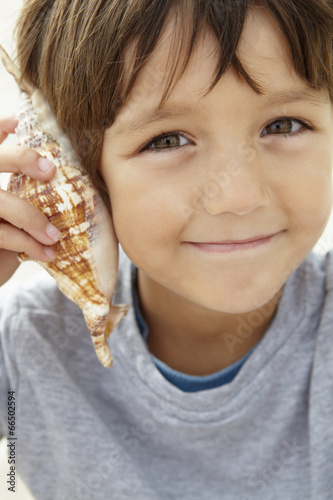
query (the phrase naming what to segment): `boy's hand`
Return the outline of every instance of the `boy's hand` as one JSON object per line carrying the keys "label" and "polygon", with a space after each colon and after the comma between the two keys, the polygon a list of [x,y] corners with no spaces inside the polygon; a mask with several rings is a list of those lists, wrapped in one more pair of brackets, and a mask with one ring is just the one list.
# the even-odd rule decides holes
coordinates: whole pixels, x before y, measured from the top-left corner
{"label": "boy's hand", "polygon": [[[0,286],[10,278],[19,265],[17,253],[24,252],[34,259],[46,262],[51,260],[56,255],[50,246],[59,240],[60,234],[43,213],[31,204],[15,195],[0,189]],[[21,172],[32,178],[43,181],[52,179],[56,172],[56,167],[42,157],[36,152],[28,148],[19,146],[2,146],[0,148],[0,173],[5,172],[17,173]],[[14,133],[18,120],[11,118],[0,118],[0,143],[2,143],[10,133]]]}

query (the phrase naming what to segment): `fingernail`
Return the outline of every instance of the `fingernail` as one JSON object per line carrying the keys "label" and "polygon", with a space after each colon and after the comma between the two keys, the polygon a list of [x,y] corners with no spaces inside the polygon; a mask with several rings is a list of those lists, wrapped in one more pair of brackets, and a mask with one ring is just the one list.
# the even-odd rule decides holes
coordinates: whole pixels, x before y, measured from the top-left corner
{"label": "fingernail", "polygon": [[46,227],[46,233],[48,237],[55,241],[55,242],[59,240],[61,236],[61,232],[59,232],[57,228],[50,223],[48,223]]}
{"label": "fingernail", "polygon": [[41,172],[45,173],[49,171],[53,168],[53,163],[52,163],[48,160],[45,158],[42,157],[38,159],[38,170],[43,171]]}
{"label": "fingernail", "polygon": [[56,253],[52,248],[48,247],[44,247],[44,252],[47,258],[53,259],[56,255]]}

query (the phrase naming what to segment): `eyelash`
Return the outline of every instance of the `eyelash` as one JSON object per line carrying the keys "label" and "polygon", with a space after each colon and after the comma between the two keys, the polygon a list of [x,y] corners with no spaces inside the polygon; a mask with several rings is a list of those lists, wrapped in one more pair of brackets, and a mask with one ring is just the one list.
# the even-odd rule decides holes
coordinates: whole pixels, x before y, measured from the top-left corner
{"label": "eyelash", "polygon": [[[296,122],[304,128],[302,128],[296,132],[291,133],[287,134],[266,134],[269,135],[282,137],[285,139],[287,139],[298,136],[308,130],[314,130],[314,126],[313,128],[309,123],[307,123],[301,119],[293,117],[287,116],[283,116],[275,119],[267,124],[264,128],[264,129],[273,124],[277,122],[282,121],[288,120],[292,122]],[[260,136],[263,137],[265,136]]]}
{"label": "eyelash", "polygon": [[149,142],[138,152],[141,153],[146,152],[155,154],[156,153],[162,153],[170,151],[173,151],[182,147],[184,146],[175,146],[171,148],[167,148],[161,149],[156,148],[148,149],[150,145],[154,143],[156,141],[165,137],[177,135],[181,136],[190,141],[190,139],[183,133],[179,131],[165,131],[167,132],[162,132],[158,135],[149,140]]}
{"label": "eyelash", "polygon": [[[149,140],[149,142],[138,152],[141,153],[146,152],[150,153],[157,154],[173,151],[184,146],[176,146],[169,148],[164,148],[160,149],[156,148],[149,149],[149,146],[156,141],[165,137],[179,135],[190,141],[190,139],[183,133],[179,131],[167,131],[163,132]],[[264,128],[264,129],[273,124],[280,121],[289,120],[292,122],[296,122],[306,128],[305,131],[302,127],[299,131],[293,133],[285,134],[266,134],[262,136],[269,135],[281,137],[287,139],[298,136],[308,130],[314,130],[314,128],[300,119],[286,116],[282,117],[279,117],[268,123]]]}

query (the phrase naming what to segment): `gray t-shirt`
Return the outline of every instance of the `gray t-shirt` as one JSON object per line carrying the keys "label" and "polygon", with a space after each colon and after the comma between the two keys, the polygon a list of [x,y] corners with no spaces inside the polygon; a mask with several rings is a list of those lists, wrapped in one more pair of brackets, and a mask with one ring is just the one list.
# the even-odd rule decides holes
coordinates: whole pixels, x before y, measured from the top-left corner
{"label": "gray t-shirt", "polygon": [[287,281],[275,316],[265,335],[231,382],[216,388],[195,392],[183,392],[164,378],[153,362],[135,319],[132,295],[133,277],[130,261],[120,246],[119,277],[113,303],[129,303],[130,311],[108,339],[115,361],[110,370],[102,367],[96,356],[80,310],[60,292],[51,277],[44,276],[25,288],[7,284],[0,291],[0,432],[7,439],[8,391],[16,391],[16,469],[37,500],[169,500],[333,500],[333,251],[321,256],[312,253]]}

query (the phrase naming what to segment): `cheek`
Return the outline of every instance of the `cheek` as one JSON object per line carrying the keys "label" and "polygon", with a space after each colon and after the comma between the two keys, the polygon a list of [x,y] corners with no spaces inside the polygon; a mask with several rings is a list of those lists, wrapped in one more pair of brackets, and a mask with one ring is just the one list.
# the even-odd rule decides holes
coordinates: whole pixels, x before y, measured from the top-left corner
{"label": "cheek", "polygon": [[[301,228],[307,232],[320,235],[326,225],[331,212],[332,204],[332,157],[322,157],[313,162],[311,167],[307,167],[306,164],[301,176],[299,177],[292,194],[292,197],[290,201],[291,211]],[[318,168],[313,168],[313,165],[318,165]]]}
{"label": "cheek", "polygon": [[157,175],[150,177],[141,175],[114,178],[109,184],[109,189],[112,205],[114,227],[119,241],[123,248],[135,248],[140,254],[140,248],[146,252],[150,247],[152,251],[162,252],[166,245],[170,245],[178,236],[182,226],[181,215],[179,209],[180,204],[178,194]]}
{"label": "cheek", "polygon": [[325,227],[331,212],[332,202],[332,153],[330,148],[325,141],[321,141],[320,148],[318,144],[313,148],[313,152],[308,148],[302,153],[298,150],[294,158],[289,158],[287,162],[282,161],[277,167],[279,177],[276,181],[278,199],[287,214],[294,231],[308,235],[312,234],[314,238],[319,237]]}

